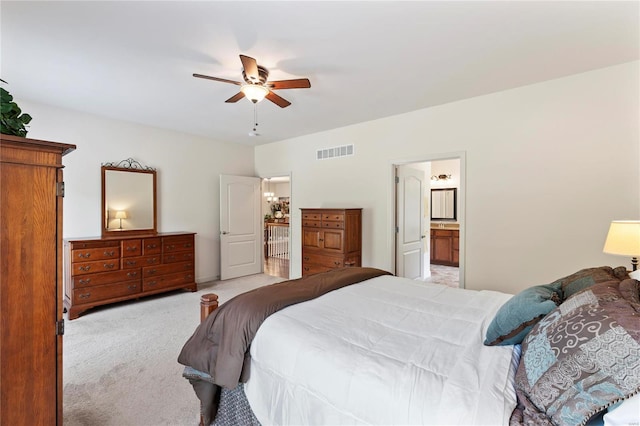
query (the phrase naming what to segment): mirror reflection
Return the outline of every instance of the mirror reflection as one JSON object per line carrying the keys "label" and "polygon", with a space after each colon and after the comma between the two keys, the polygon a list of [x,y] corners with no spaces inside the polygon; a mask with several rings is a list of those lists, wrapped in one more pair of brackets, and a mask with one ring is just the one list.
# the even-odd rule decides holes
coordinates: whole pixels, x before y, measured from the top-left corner
{"label": "mirror reflection", "polygon": [[116,167],[107,165],[102,167],[103,209],[103,235],[115,232],[138,233],[156,233],[156,171],[148,168]]}
{"label": "mirror reflection", "polygon": [[457,220],[457,188],[447,188],[443,189],[431,189],[431,220]]}

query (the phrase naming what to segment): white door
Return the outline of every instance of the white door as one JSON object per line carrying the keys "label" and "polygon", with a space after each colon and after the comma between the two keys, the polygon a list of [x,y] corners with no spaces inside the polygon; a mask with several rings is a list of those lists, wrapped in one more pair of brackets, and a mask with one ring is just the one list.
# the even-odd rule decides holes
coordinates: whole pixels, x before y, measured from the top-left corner
{"label": "white door", "polygon": [[396,240],[396,276],[422,280],[424,267],[424,249],[423,240],[426,236],[424,228],[424,196],[425,190],[424,186],[425,174],[424,170],[414,169],[407,166],[398,166],[396,170],[397,184],[396,188],[397,214],[396,223],[397,227]]}
{"label": "white door", "polygon": [[262,271],[262,243],[261,214],[260,179],[255,177],[220,175],[220,209],[221,271],[220,276],[221,280],[259,273]]}

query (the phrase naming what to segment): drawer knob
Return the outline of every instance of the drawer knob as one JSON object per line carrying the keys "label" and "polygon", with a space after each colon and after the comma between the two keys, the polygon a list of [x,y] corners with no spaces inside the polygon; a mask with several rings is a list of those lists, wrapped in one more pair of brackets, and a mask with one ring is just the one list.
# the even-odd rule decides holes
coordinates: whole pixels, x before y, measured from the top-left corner
{"label": "drawer knob", "polygon": [[128,246],[126,250],[129,251],[135,251],[137,250],[137,246]]}
{"label": "drawer knob", "polygon": [[155,274],[157,271],[158,270],[152,269],[148,271],[148,274]]}
{"label": "drawer knob", "polygon": [[115,251],[106,251],[105,250],[104,255],[107,256],[111,257],[115,255]]}
{"label": "drawer knob", "polygon": [[311,259],[307,256],[305,256],[304,259],[305,261],[309,261]]}
{"label": "drawer knob", "polygon": [[81,299],[86,299],[90,298],[91,294],[92,293],[83,293],[85,294],[80,294],[78,297]]}
{"label": "drawer knob", "polygon": [[157,258],[149,258],[151,259],[147,259],[147,263],[150,264],[155,264],[157,262]]}
{"label": "drawer knob", "polygon": [[338,266],[341,264],[339,261],[334,261],[334,263],[337,267]]}
{"label": "drawer knob", "polygon": [[157,285],[157,281],[150,281],[152,282],[148,282],[147,285],[152,286],[153,286]]}
{"label": "drawer knob", "polygon": [[149,244],[145,247],[149,249],[153,248],[155,248],[158,246],[155,244]]}
{"label": "drawer knob", "polygon": [[128,288],[130,290],[134,290],[138,287],[137,286],[136,284],[132,284],[134,285],[129,285]]}
{"label": "drawer knob", "polygon": [[85,266],[81,266],[80,265],[79,270],[84,271],[89,271],[91,268],[91,266],[89,265]]}
{"label": "drawer knob", "polygon": [[128,272],[127,275],[129,277],[133,277],[137,276],[137,272]]}
{"label": "drawer knob", "polygon": [[102,266],[106,269],[113,269],[115,266],[116,265],[112,263],[108,264],[106,263]]}
{"label": "drawer knob", "polygon": [[127,261],[127,266],[135,266],[137,263],[137,261]]}
{"label": "drawer knob", "polygon": [[78,256],[80,258],[90,258],[91,253],[79,253]]}
{"label": "drawer knob", "polygon": [[80,279],[79,282],[81,285],[88,284],[91,282],[91,279]]}

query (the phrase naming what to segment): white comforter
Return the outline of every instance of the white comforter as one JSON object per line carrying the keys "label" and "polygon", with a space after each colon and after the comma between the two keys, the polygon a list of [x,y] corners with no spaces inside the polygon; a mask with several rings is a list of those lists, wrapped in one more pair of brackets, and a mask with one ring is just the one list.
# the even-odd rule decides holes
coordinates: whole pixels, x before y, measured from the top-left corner
{"label": "white comforter", "polygon": [[486,330],[497,309],[512,296],[498,292],[461,290],[389,276],[383,276],[334,291],[314,300],[289,307],[270,316],[261,326],[251,346],[251,376],[245,387],[246,395],[257,418],[264,425],[323,425],[368,424],[394,425],[417,424],[493,425],[508,424],[516,399],[509,370],[513,347],[487,347],[482,344]]}

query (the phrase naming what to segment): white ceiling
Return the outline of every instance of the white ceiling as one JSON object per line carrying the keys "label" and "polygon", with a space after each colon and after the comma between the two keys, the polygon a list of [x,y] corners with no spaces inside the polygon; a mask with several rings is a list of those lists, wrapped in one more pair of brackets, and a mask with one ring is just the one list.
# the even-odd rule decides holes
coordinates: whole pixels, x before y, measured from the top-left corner
{"label": "white ceiling", "polygon": [[[16,2],[1,0],[0,77],[10,83],[6,87],[18,100],[23,99],[113,118],[196,134],[222,141],[256,145],[317,132],[639,59],[639,1],[553,2],[414,1],[410,2],[300,2],[126,1]],[[194,72],[241,81],[240,53],[256,58],[258,63],[270,69],[270,80],[309,77],[312,88],[276,91],[293,104],[284,110],[265,100],[258,104],[259,137],[249,137],[254,115],[252,103],[244,99],[232,105],[223,102],[237,92],[238,86],[191,77]]]}

